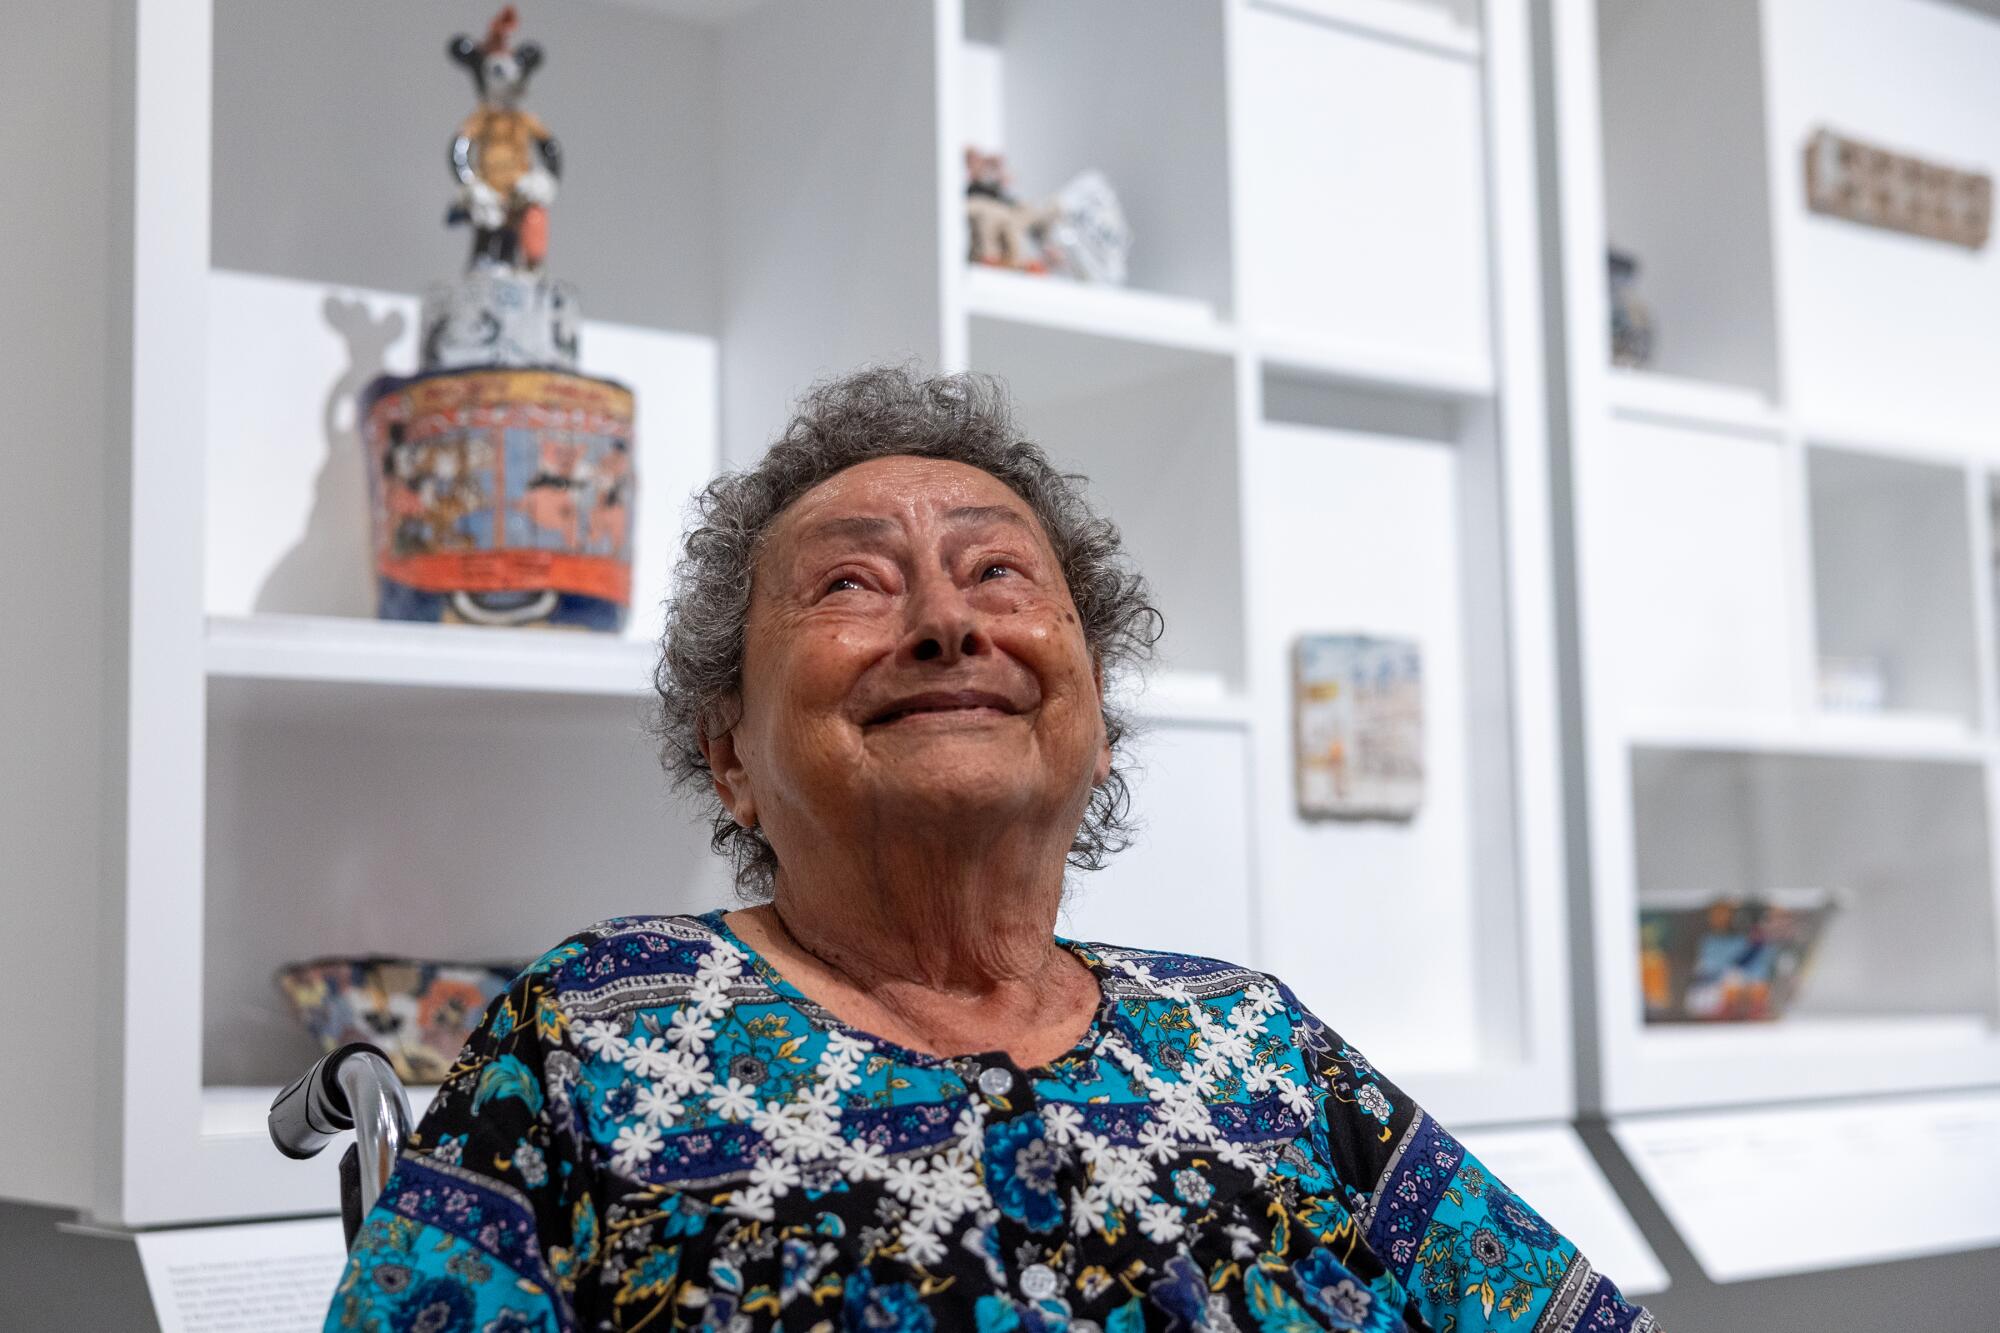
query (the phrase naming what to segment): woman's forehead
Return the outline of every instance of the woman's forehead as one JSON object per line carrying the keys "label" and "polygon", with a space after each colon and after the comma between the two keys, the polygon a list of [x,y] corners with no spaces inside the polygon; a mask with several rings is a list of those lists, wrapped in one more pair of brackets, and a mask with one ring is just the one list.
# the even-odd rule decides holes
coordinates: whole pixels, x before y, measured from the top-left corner
{"label": "woman's forehead", "polygon": [[878,524],[899,527],[915,522],[963,525],[969,522],[995,522],[1021,525],[1046,542],[1041,525],[1025,502],[1009,486],[981,468],[955,461],[894,456],[858,464],[833,475],[798,498],[773,524],[773,543],[785,545],[817,537],[857,535]]}

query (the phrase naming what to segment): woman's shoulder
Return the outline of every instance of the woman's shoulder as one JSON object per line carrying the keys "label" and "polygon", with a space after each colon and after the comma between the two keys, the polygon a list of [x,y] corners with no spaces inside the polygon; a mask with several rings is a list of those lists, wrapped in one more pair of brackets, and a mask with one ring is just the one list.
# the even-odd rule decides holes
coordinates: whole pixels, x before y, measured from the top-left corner
{"label": "woman's shoulder", "polygon": [[517,976],[515,984],[539,985],[560,1001],[613,988],[643,986],[648,979],[692,978],[723,937],[713,923],[714,914],[677,913],[620,915],[603,919],[572,933],[540,955]]}
{"label": "woman's shoulder", "polygon": [[1128,978],[1132,984],[1166,994],[1182,991],[1211,1001],[1223,995],[1249,991],[1289,996],[1289,989],[1275,975],[1251,966],[1215,956],[1148,947],[1072,939],[1068,941],[1115,974]]}

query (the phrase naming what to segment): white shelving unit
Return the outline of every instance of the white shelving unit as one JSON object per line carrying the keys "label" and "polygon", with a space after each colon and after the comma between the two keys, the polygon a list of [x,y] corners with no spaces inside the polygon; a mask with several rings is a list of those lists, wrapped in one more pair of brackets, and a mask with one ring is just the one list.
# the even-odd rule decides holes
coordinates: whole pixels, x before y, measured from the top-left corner
{"label": "white shelving unit", "polygon": [[[1127,535],[1169,621],[1159,670],[1138,700],[1140,843],[1078,888],[1063,925],[1070,933],[1241,958],[1271,969],[1451,1125],[1560,1123],[1573,1112],[1527,3],[1370,0],[1104,0],[854,0],[835,7],[673,0],[529,8],[523,28],[549,51],[533,104],[567,145],[551,262],[584,293],[583,364],[638,389],[640,506],[633,624],[622,638],[461,630],[373,621],[352,396],[380,369],[412,366],[413,293],[460,262],[463,238],[434,228],[445,195],[441,143],[472,95],[440,48],[490,11],[311,5],[307,0],[138,0],[119,84],[132,98],[118,205],[136,219],[103,401],[130,402],[107,463],[99,528],[42,534],[55,551],[109,550],[98,648],[110,721],[96,765],[103,814],[55,831],[95,856],[96,1014],[78,1023],[56,958],[28,960],[28,1007],[9,1031],[84,1031],[36,1107],[0,1106],[0,1131],[47,1151],[0,1167],[0,1195],[78,1207],[98,1223],[138,1227],[327,1210],[334,1164],[285,1162],[262,1134],[256,1103],[314,1054],[269,981],[280,962],[333,953],[524,957],[602,915],[724,903],[723,867],[664,794],[642,712],[682,496],[717,468],[754,460],[807,382],[867,361],[900,358],[1006,375],[1027,430],[1090,484]],[[1429,800],[1409,825],[1306,824],[1292,808],[1291,638],[1347,630],[1416,634],[1426,649]],[[1004,151],[1028,195],[1096,166],[1115,183],[1137,236],[1129,288],[1097,289],[965,267],[961,150],[977,140]],[[43,894],[0,885],[0,920],[32,939],[63,920]],[[1407,131],[1396,154],[1378,148],[1384,116]],[[324,150],[318,169],[295,169],[301,142]],[[48,1102],[91,1112],[48,1123]]]}
{"label": "white shelving unit", "polygon": [[[1594,1043],[1584,1099],[1615,1116],[2000,1084],[2000,889],[1995,792],[2000,789],[1990,468],[2000,446],[1991,399],[2000,335],[1964,321],[1968,298],[2000,290],[2000,258],[1816,217],[1805,209],[1802,148],[1822,124],[1942,160],[1994,161],[2000,112],[1987,72],[2000,60],[2000,20],[1942,0],[1555,0],[1550,31],[1568,393],[1565,412],[1583,748],[1581,818],[1588,830]],[[1694,889],[1739,893],[1804,885],[1847,895],[1791,1016],[1766,1025],[1650,1026],[1641,1017],[1637,909],[1650,893]],[[1606,245],[1631,250],[1658,326],[1655,370],[1610,368]],[[1881,707],[1857,712],[1822,687],[1823,668],[1858,659],[1879,664]]]}

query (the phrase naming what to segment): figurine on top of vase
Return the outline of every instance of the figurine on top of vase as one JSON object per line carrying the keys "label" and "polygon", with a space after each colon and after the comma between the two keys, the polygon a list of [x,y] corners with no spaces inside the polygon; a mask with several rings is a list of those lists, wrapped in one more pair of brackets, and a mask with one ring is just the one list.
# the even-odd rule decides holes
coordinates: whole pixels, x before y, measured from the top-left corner
{"label": "figurine on top of vase", "polygon": [[479,102],[451,140],[449,162],[459,188],[447,215],[447,226],[470,225],[473,239],[465,273],[455,282],[437,285],[427,296],[422,317],[424,357],[427,368],[493,364],[576,365],[575,297],[568,285],[550,280],[543,271],[549,245],[549,210],[555,199],[561,168],[561,147],[539,118],[521,106],[529,80],[544,58],[539,44],[512,41],[519,17],[511,4],[495,16],[482,42],[460,34],[448,46],[449,56],[470,73]]}
{"label": "figurine on top of vase", "polygon": [[578,374],[577,302],[571,288],[547,275],[548,217],[562,163],[559,145],[540,120],[521,105],[530,78],[543,61],[539,45],[512,40],[519,18],[511,4],[498,13],[481,41],[460,35],[447,47],[452,60],[470,71],[480,102],[453,137],[449,161],[459,187],[446,224],[471,226],[473,242],[465,271],[426,294],[420,319],[422,365],[417,375],[378,377],[362,395],[363,435],[369,449],[379,615],[386,619],[618,630],[629,608],[634,484],[633,393],[620,383]]}

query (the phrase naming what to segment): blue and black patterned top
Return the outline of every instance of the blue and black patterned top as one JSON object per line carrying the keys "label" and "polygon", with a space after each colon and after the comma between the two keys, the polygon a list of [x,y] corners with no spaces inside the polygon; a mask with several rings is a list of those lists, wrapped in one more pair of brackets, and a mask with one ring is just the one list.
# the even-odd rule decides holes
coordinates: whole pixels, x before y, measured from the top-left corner
{"label": "blue and black patterned top", "polygon": [[394,1333],[512,1333],[519,1330],[973,1330],[977,1333],[1380,1330],[1536,1333],[1657,1328],[1560,1235],[1269,975],[1208,958],[1058,940],[1092,969],[1104,996],[1091,1028],[1072,1050],[1041,1068],[1021,1069],[1002,1053],[936,1058],[847,1027],[799,992],[712,913],[612,919],[572,937],[534,963],[489,1007],[364,1222],[325,1327]]}

